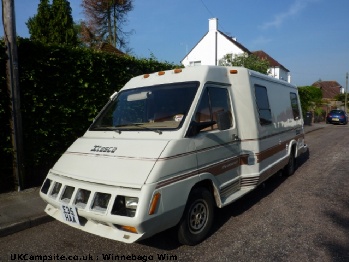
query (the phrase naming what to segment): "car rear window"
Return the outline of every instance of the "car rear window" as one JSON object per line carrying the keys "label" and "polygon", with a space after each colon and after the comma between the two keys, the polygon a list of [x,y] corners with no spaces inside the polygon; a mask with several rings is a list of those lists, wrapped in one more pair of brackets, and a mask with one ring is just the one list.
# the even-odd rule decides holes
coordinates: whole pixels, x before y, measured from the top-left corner
{"label": "car rear window", "polygon": [[344,111],[338,110],[332,110],[331,113],[338,114],[340,114]]}

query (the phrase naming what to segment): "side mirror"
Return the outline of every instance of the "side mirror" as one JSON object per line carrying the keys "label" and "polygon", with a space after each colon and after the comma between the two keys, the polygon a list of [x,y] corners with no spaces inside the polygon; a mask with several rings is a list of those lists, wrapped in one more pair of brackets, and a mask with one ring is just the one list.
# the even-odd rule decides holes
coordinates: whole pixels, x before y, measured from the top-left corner
{"label": "side mirror", "polygon": [[230,128],[231,126],[231,113],[229,111],[225,111],[223,112],[219,112],[217,115],[217,125],[219,130],[226,130]]}
{"label": "side mirror", "polygon": [[192,121],[190,124],[190,125],[187,132],[186,137],[189,137],[196,136],[201,130],[214,125],[215,123],[216,125],[216,121],[198,122]]}

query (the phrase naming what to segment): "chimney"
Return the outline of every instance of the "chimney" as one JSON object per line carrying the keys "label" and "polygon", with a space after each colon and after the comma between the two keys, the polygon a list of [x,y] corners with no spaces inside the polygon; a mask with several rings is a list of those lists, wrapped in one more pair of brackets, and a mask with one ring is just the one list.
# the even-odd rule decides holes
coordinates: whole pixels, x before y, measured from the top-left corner
{"label": "chimney", "polygon": [[212,18],[210,19],[209,20],[209,31],[217,31],[218,29],[218,19],[216,18]]}

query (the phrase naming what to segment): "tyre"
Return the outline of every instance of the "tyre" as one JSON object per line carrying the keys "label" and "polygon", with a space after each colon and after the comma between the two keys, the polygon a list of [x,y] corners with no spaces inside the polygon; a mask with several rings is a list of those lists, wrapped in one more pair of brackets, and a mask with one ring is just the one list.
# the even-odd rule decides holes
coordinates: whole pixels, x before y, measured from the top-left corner
{"label": "tyre", "polygon": [[200,187],[198,188],[194,188],[190,194],[182,217],[179,223],[177,232],[179,243],[186,245],[195,245],[199,243],[205,239],[211,228],[213,223],[214,215],[214,211],[215,207],[214,200],[211,193],[205,188]]}
{"label": "tyre", "polygon": [[294,150],[292,150],[290,154],[288,164],[284,167],[283,172],[284,175],[289,176],[293,175],[295,171],[296,165],[296,160],[294,154]]}

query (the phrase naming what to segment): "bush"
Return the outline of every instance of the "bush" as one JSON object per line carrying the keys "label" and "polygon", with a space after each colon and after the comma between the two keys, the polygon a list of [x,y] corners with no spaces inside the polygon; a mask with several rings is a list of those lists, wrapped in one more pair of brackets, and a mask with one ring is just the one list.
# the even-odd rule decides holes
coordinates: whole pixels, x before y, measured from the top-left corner
{"label": "bush", "polygon": [[[39,42],[34,42],[27,39],[18,39],[19,72],[21,95],[21,105],[23,124],[25,160],[25,169],[24,188],[40,185],[45,177],[48,171],[72,142],[84,134],[98,112],[108,100],[111,94],[118,90],[133,76],[145,73],[175,68],[174,64],[158,62],[152,59],[137,59],[126,56],[118,56],[85,48],[45,45]],[[1,185],[7,184],[6,188],[13,188],[12,169],[12,147],[10,139],[10,111],[9,107],[10,103],[5,82],[5,51],[2,44],[0,54],[0,65],[3,69],[0,78],[1,83],[0,96],[0,121],[6,125],[0,125],[0,157],[6,161],[1,161],[0,170],[2,177],[0,181]]]}

